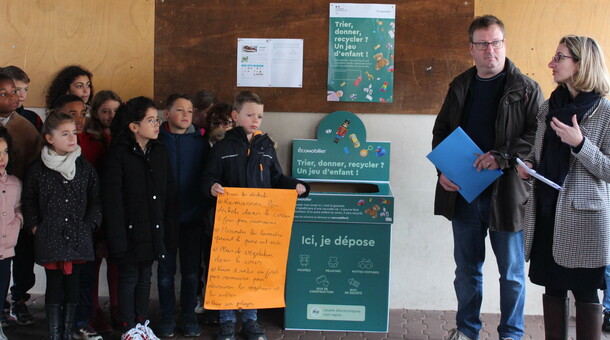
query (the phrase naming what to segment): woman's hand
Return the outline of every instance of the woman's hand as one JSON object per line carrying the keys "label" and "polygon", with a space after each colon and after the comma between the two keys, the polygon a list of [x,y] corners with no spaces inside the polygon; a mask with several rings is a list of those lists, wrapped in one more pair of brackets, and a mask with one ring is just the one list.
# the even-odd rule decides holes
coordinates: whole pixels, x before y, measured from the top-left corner
{"label": "woman's hand", "polygon": [[32,235],[35,235],[37,228],[36,226],[31,229]]}
{"label": "woman's hand", "polygon": [[299,182],[296,186],[296,190],[299,196],[306,192],[306,189],[304,185],[300,183]]}
{"label": "woman's hand", "polygon": [[224,194],[224,188],[218,183],[214,183],[211,188],[210,192],[213,197],[217,197],[219,193],[220,194]]}
{"label": "woman's hand", "polygon": [[576,115],[573,115],[572,120],[572,126],[565,124],[560,121],[555,117],[552,118],[550,125],[551,127],[556,133],[563,143],[567,144],[572,147],[576,147],[582,142],[583,138],[582,133],[578,124]]}
{"label": "woman's hand", "polygon": [[[517,167],[517,171],[521,179],[526,180],[532,177],[531,176],[521,165],[518,165]],[[532,163],[529,161],[524,161],[524,165],[525,163],[531,170],[533,167],[533,163]]]}

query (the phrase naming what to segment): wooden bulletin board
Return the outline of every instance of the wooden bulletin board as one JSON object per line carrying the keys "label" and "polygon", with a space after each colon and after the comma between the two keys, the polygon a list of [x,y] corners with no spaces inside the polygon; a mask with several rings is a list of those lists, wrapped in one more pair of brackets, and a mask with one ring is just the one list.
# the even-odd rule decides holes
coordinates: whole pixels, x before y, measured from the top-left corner
{"label": "wooden bulletin board", "polygon": [[[157,1],[155,9],[155,100],[162,108],[165,97],[174,92],[190,93],[203,89],[214,91],[220,100],[231,102],[235,93],[242,90],[253,90],[265,100],[265,110],[275,112],[332,112],[338,110],[346,110],[358,113],[416,113],[437,114],[451,79],[472,65],[468,49],[467,29],[474,15],[474,2],[461,0],[348,1],[356,3],[393,3],[397,4],[395,52],[394,103],[370,103],[326,102],[326,95],[328,47],[329,0],[266,0],[212,1],[185,0],[180,1]],[[250,88],[236,87],[236,51],[238,38],[273,38],[304,39],[303,88]]]}
{"label": "wooden bulletin board", "polygon": [[154,1],[130,0],[82,1],[66,0],[41,1],[36,0],[0,1],[0,29],[1,35],[0,66],[15,65],[23,69],[30,76],[29,94],[24,106],[29,108],[45,106],[44,101],[48,87],[58,71],[69,65],[80,65],[92,72],[95,91],[110,89],[118,93],[125,100],[139,95],[152,96],[153,92],[154,8]]}

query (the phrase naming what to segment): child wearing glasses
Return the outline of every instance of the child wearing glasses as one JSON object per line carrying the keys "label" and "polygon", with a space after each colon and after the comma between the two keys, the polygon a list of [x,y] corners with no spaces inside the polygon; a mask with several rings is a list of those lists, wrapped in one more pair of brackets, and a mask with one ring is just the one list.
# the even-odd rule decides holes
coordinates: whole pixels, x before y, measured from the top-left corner
{"label": "child wearing glasses", "polygon": [[174,213],[174,178],[165,148],[157,140],[160,128],[160,122],[154,103],[150,99],[138,96],[119,106],[111,125],[112,142],[108,153],[102,165],[101,176],[102,188],[101,192],[104,221],[109,254],[118,264],[119,272],[118,293],[120,318],[122,323],[122,339],[158,339],[148,326],[148,309],[151,281],[152,267],[154,260],[163,260],[167,255],[167,249],[175,248],[177,244],[177,229],[174,224],[177,220]]}

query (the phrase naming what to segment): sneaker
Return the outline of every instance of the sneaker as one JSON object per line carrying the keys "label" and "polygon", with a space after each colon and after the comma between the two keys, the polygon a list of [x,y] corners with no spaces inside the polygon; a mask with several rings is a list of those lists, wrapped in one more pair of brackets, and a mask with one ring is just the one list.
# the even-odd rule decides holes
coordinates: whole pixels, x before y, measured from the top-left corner
{"label": "sneaker", "polygon": [[603,316],[603,320],[602,329],[604,332],[610,332],[610,312],[604,312]]}
{"label": "sneaker", "polygon": [[143,340],[162,340],[156,336],[152,330],[148,325],[151,322],[148,320],[146,320],[144,325],[140,324],[137,324],[136,327],[140,332]]}
{"label": "sneaker", "polygon": [[32,315],[29,311],[26,305],[24,300],[17,301],[12,304],[10,309],[9,318],[14,321],[19,325],[30,325],[34,324],[34,319]]}
{"label": "sneaker", "polygon": [[219,327],[219,331],[216,340],[235,340],[235,322],[231,321],[228,321],[221,323]]}
{"label": "sneaker", "polygon": [[97,308],[94,313],[89,320],[89,324],[93,330],[94,330],[98,333],[104,333],[109,332],[113,330],[113,327],[107,322],[103,312],[101,308]]}
{"label": "sneaker", "polygon": [[263,331],[260,327],[256,320],[250,319],[243,326],[243,327],[242,331],[247,338],[249,340],[267,340],[267,339]]}
{"label": "sneaker", "polygon": [[145,339],[142,335],[141,331],[138,329],[134,327],[127,332],[123,333],[121,337],[121,340],[141,340]]}
{"label": "sneaker", "polygon": [[7,336],[4,333],[2,327],[0,327],[0,340],[8,340]]}
{"label": "sneaker", "polygon": [[175,325],[175,321],[172,319],[162,319],[157,328],[157,333],[159,337],[167,338],[169,337],[173,337],[174,335]]}
{"label": "sneaker", "polygon": [[457,328],[455,328],[450,331],[449,336],[447,339],[448,340],[473,340],[471,339],[459,331],[458,332]]}
{"label": "sneaker", "polygon": [[97,333],[90,325],[86,324],[83,326],[78,328],[78,329],[73,335],[73,339],[79,340],[103,340],[103,337],[98,334]]}
{"label": "sneaker", "polygon": [[205,311],[203,304],[204,306],[204,299],[202,295],[198,295],[197,298],[197,302],[196,306],[194,310],[196,314],[203,314]]}
{"label": "sneaker", "polygon": [[197,337],[201,335],[201,329],[199,325],[196,320],[194,321],[186,322],[183,324],[183,328],[184,336],[187,337]]}

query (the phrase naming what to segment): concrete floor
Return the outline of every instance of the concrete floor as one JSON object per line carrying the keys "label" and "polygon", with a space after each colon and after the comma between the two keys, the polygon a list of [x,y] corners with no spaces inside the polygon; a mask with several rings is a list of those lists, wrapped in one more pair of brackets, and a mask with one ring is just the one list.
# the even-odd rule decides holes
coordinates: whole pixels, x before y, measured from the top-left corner
{"label": "concrete floor", "polygon": [[[455,311],[447,311],[395,309],[390,311],[389,333],[385,333],[300,331],[288,330],[283,330],[283,310],[279,309],[259,310],[259,322],[264,329],[269,340],[360,340],[369,339],[373,340],[394,339],[423,340],[441,340],[446,338],[448,331],[455,327]],[[44,309],[44,296],[35,296],[29,302],[31,311],[36,319],[36,324],[29,326],[12,326],[4,329],[9,340],[23,340],[44,339],[46,335],[46,325]],[[525,335],[523,339],[539,340],[544,338],[543,321],[541,316],[526,315],[525,320]],[[481,340],[494,340],[499,338],[496,329],[499,322],[499,314],[482,314],[483,328],[480,335]],[[217,330],[217,326],[205,325],[201,336],[196,339],[214,340]],[[152,329],[159,318],[159,309],[157,301],[151,301],[151,319]],[[120,332],[103,333],[104,339],[120,339]],[[576,336],[573,317],[570,322],[570,339],[574,340]],[[183,337],[179,327],[173,339],[194,339]],[[610,332],[602,335],[602,339],[610,339]],[[204,322],[203,316],[200,320],[203,326]],[[236,339],[245,339],[239,335]]]}

